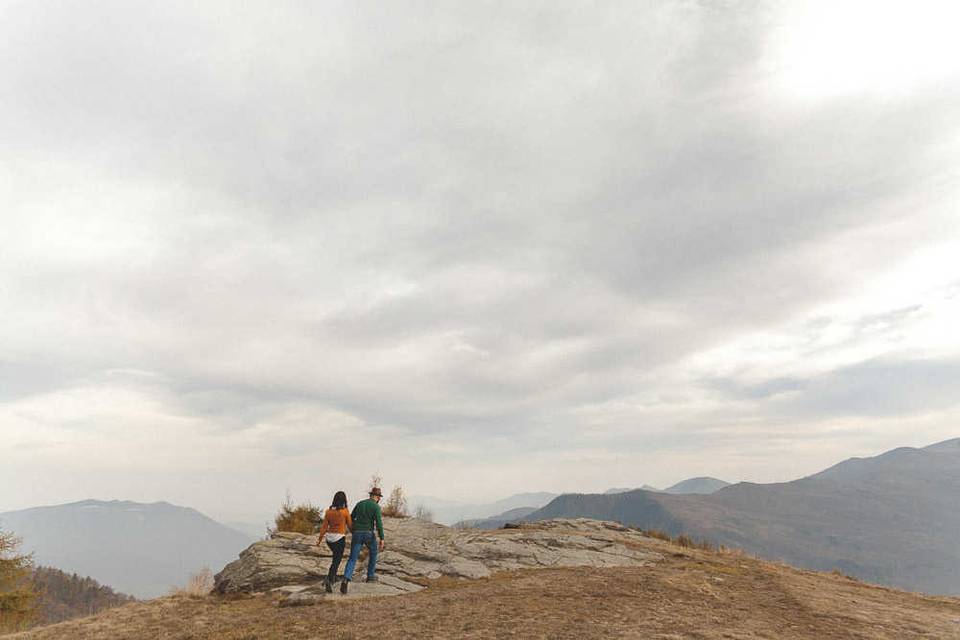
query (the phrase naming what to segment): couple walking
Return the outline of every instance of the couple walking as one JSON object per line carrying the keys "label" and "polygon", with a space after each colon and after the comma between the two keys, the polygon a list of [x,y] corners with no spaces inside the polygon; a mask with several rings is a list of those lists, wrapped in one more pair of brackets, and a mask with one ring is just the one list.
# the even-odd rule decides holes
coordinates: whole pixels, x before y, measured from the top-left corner
{"label": "couple walking", "polygon": [[[331,593],[344,552],[347,532],[352,532],[350,554],[340,587],[340,592],[346,594],[361,550],[365,545],[369,550],[369,557],[367,569],[367,582],[377,582],[375,571],[378,552],[384,549],[384,536],[381,509],[378,502],[383,498],[380,487],[373,487],[369,493],[369,499],[358,502],[352,512],[348,509],[346,494],[342,491],[336,492],[330,507],[326,510],[317,543],[324,541],[333,553],[332,561],[325,581],[325,590]],[[379,544],[374,533],[379,534]]]}

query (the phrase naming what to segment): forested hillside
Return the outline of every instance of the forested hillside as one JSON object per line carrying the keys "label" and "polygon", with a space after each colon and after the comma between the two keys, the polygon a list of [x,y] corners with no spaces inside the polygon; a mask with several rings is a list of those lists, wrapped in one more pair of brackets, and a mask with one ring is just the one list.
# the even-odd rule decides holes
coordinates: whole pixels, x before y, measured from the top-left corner
{"label": "forested hillside", "polygon": [[33,581],[39,596],[38,623],[49,624],[77,617],[91,615],[106,609],[136,601],[132,596],[115,592],[112,588],[102,585],[92,578],[71,574],[49,567],[37,567],[33,574]]}

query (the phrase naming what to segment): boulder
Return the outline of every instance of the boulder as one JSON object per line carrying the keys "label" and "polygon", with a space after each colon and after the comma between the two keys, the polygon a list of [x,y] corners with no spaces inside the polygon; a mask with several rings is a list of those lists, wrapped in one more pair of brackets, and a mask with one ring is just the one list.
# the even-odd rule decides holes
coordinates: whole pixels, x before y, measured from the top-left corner
{"label": "boulder", "polygon": [[[465,579],[484,578],[497,571],[525,568],[588,566],[639,566],[659,561],[663,556],[649,549],[649,541],[639,532],[615,523],[585,519],[539,521],[508,530],[459,530],[411,518],[401,519],[385,518],[386,547],[379,557],[377,567],[379,583],[367,584],[361,581],[365,573],[365,560],[358,564],[350,591],[356,597],[409,593],[421,588],[417,582],[446,576]],[[327,597],[320,584],[329,567],[330,553],[326,545],[316,545],[317,536],[278,532],[269,540],[254,543],[215,576],[215,590],[220,593],[261,593],[276,589],[286,594],[285,606],[315,602]]]}

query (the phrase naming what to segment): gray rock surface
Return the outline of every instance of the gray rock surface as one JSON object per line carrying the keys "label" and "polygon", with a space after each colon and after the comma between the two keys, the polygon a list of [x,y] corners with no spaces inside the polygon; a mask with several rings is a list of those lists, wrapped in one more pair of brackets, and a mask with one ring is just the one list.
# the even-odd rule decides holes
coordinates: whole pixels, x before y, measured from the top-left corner
{"label": "gray rock surface", "polygon": [[[379,557],[377,567],[379,583],[365,584],[365,560],[358,564],[348,598],[397,595],[422,589],[418,582],[444,576],[466,579],[484,578],[497,571],[525,568],[587,566],[638,566],[658,561],[662,556],[647,549],[649,541],[639,532],[615,523],[586,519],[541,521],[515,529],[490,531],[454,529],[415,519],[387,519],[385,523],[387,546]],[[312,604],[330,596],[323,591],[322,580],[329,566],[330,553],[326,545],[316,546],[317,535],[278,533],[268,540],[254,543],[215,577],[215,590],[220,593],[260,593],[275,591],[284,595],[283,606]]]}

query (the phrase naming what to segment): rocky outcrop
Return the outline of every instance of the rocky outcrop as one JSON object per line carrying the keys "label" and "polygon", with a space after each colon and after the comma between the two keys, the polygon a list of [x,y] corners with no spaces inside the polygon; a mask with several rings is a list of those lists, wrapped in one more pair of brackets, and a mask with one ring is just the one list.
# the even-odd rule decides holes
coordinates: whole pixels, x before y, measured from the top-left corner
{"label": "rocky outcrop", "polygon": [[[445,576],[467,579],[484,578],[497,571],[525,568],[587,566],[638,566],[658,561],[662,557],[649,549],[649,541],[639,532],[615,523],[584,519],[543,521],[524,525],[520,528],[491,531],[461,530],[411,518],[385,520],[387,547],[380,555],[377,566],[380,582],[373,584],[359,582],[365,574],[365,562],[358,566],[350,593],[357,595],[396,595],[421,589],[420,582]],[[325,545],[316,546],[316,535],[278,533],[268,540],[254,543],[215,577],[215,590],[220,593],[259,593],[276,590],[287,595],[285,604],[309,604],[325,596],[319,585],[329,565],[329,551]]]}

